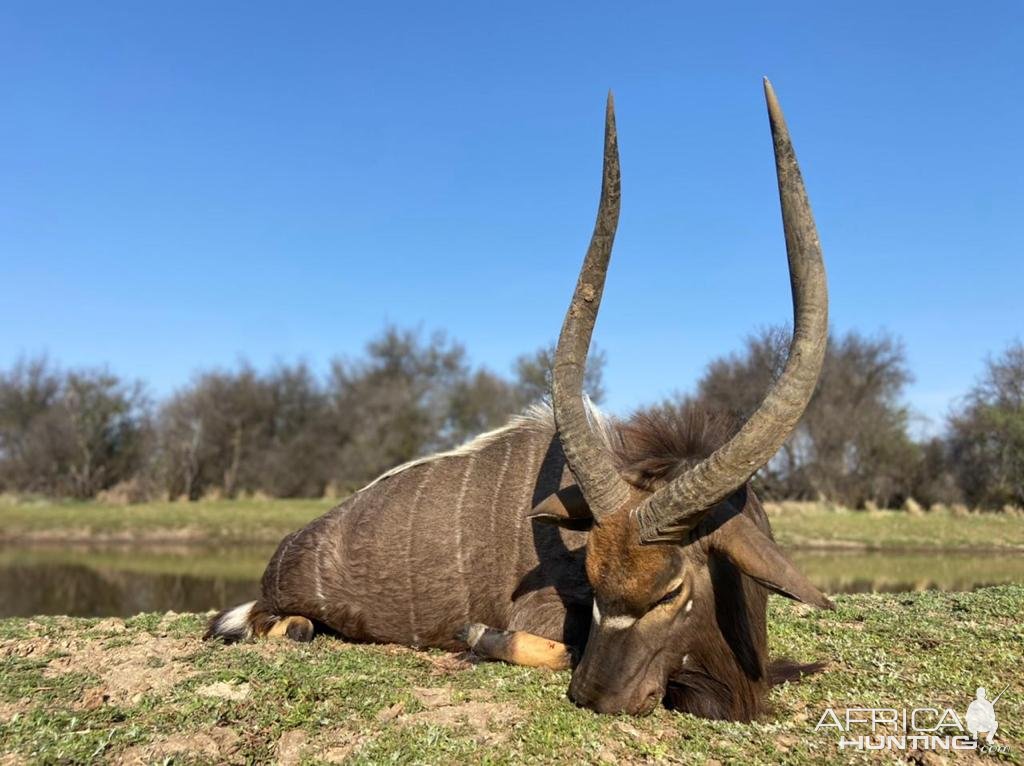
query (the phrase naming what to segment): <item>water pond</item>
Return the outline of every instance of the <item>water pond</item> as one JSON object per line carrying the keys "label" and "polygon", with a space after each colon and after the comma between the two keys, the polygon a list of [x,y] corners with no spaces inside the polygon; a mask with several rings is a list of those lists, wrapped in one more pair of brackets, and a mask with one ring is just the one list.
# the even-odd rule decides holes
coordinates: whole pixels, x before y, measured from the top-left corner
{"label": "water pond", "polygon": [[[259,579],[275,544],[221,548],[190,546],[130,547],[0,546],[0,617],[60,614],[79,616],[127,616],[147,611],[201,612],[249,600],[257,596]],[[1024,554],[968,554],[900,552],[864,552],[793,550],[790,557],[816,584],[828,593],[897,592],[930,589],[964,591],[995,584],[1024,581]]]}

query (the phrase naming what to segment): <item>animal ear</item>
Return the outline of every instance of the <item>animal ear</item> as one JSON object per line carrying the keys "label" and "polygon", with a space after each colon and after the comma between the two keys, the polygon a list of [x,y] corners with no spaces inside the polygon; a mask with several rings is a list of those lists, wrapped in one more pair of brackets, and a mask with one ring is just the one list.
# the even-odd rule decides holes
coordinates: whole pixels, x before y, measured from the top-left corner
{"label": "animal ear", "polygon": [[555,525],[563,528],[581,531],[589,530],[593,526],[594,520],[592,514],[580,488],[574,484],[552,493],[534,507],[528,518],[536,522]]}
{"label": "animal ear", "polygon": [[725,555],[744,573],[776,593],[824,609],[834,609],[832,602],[813,585],[785,556],[777,544],[764,533],[744,513],[736,512],[715,529],[711,536],[711,546]]}

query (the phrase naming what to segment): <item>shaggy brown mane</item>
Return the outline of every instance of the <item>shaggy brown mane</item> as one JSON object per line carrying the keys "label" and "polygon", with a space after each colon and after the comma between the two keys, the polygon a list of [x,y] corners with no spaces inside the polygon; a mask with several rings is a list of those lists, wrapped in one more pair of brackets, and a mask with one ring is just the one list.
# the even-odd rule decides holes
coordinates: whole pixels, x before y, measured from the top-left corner
{"label": "shaggy brown mane", "polygon": [[617,424],[617,437],[614,449],[624,478],[638,488],[654,491],[680,475],[688,468],[706,457],[723,444],[735,433],[736,424],[733,418],[723,413],[709,410],[693,401],[675,405],[665,405],[639,410],[628,419]]}

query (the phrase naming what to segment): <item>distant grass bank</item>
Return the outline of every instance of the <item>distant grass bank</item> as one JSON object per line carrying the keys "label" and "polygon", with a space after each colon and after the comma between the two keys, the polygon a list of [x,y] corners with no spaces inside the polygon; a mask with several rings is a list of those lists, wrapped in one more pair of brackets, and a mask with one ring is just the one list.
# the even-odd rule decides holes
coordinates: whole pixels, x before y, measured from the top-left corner
{"label": "distant grass bank", "polygon": [[1019,515],[999,512],[956,515],[948,511],[913,514],[903,511],[884,510],[862,511],[835,508],[819,504],[783,504],[780,511],[769,505],[769,513],[776,538],[783,546],[793,549],[824,549],[927,551],[962,551],[1024,552],[1024,519]]}
{"label": "distant grass bank", "polygon": [[[0,501],[0,542],[108,543],[215,544],[274,543],[335,505],[337,500],[314,499],[310,500],[222,500],[191,503],[159,502],[128,506],[106,505],[94,502]],[[777,540],[790,549],[821,549],[992,552],[1024,552],[1024,517],[1001,513],[957,515],[947,512],[912,514],[901,511],[851,511],[818,504],[787,504],[769,509]]]}
{"label": "distant grass bank", "polygon": [[961,717],[979,684],[993,691],[1011,685],[996,707],[1000,727],[996,742],[1007,750],[994,754],[960,753],[956,763],[1021,763],[1024,756],[1024,695],[1019,672],[1024,635],[1024,586],[1009,586],[964,593],[838,596],[835,612],[810,612],[773,596],[769,622],[772,653],[803,661],[828,660],[827,670],[800,683],[775,688],[770,697],[772,710],[753,725],[714,722],[659,710],[645,718],[599,716],[573,706],[564,698],[570,675],[483,662],[435,651],[421,653],[395,646],[356,645],[323,636],[306,646],[283,641],[225,646],[200,642],[202,616],[145,614],[127,620],[54,618],[0,620],[0,763],[409,763],[674,763],[693,764],[946,763],[948,752],[839,750],[836,730],[814,730],[827,707],[842,713],[849,707],[950,707]]}
{"label": "distant grass bank", "polygon": [[97,542],[204,543],[216,544],[277,542],[285,534],[299,528],[337,504],[337,500],[318,499],[276,500],[218,500],[189,502],[153,502],[127,506],[88,502],[63,501],[0,502],[0,541],[17,541],[85,543]]}

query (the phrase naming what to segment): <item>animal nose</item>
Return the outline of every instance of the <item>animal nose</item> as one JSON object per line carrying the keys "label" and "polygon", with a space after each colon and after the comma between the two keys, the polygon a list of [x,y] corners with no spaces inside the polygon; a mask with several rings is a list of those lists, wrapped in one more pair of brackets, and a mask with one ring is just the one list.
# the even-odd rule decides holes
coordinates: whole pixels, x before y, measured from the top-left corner
{"label": "animal nose", "polygon": [[653,689],[645,697],[635,713],[637,715],[646,715],[652,712],[659,704],[663,696],[662,692],[658,689]]}
{"label": "animal nose", "polygon": [[644,695],[630,699],[632,695],[612,694],[594,694],[583,685],[571,683],[566,696],[577,706],[589,709],[601,714],[613,714],[646,715],[652,712],[658,705],[662,697],[661,689],[653,688]]}
{"label": "animal nose", "polygon": [[577,706],[589,709],[602,714],[618,713],[623,712],[622,704],[612,695],[595,693],[585,684],[571,681],[567,694],[570,700]]}
{"label": "animal nose", "polygon": [[623,704],[619,700],[609,697],[597,697],[591,698],[570,694],[569,697],[578,707],[589,709],[600,714],[618,714],[627,712]]}

